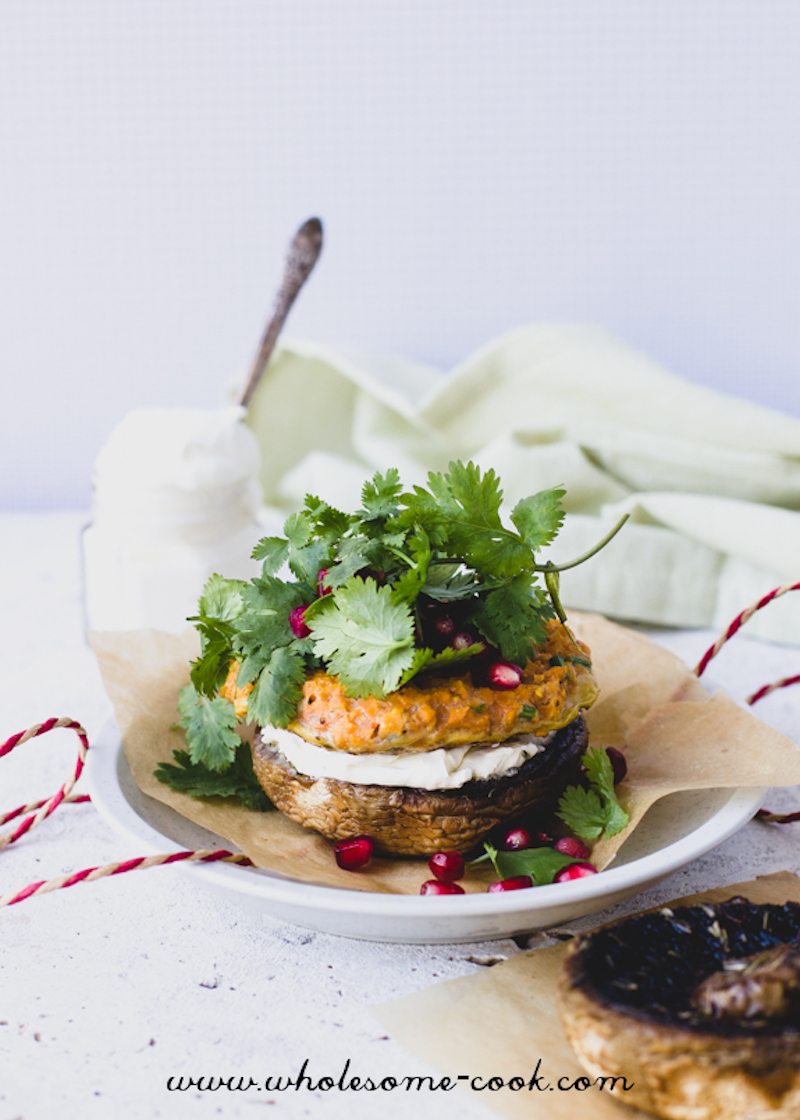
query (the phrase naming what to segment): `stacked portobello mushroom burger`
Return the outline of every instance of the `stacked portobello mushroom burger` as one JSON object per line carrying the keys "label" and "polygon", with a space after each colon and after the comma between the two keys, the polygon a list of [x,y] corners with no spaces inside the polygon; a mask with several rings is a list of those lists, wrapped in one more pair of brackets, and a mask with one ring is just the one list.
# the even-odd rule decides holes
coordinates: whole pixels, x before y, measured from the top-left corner
{"label": "stacked portobello mushroom burger", "polygon": [[[578,772],[588,739],[582,714],[598,695],[588,648],[572,635],[559,600],[557,568],[538,560],[563,523],[562,489],[545,490],[515,504],[507,526],[501,516],[502,491],[495,472],[454,461],[445,473],[430,473],[426,484],[404,493],[396,470],[376,475],[363,486],[361,508],[349,515],[312,496],[285,524],[283,537],[264,537],[253,553],[263,564],[262,574],[249,583],[213,576],[205,588],[196,621],[202,648],[179,704],[188,747],[187,767],[203,767],[217,775],[221,793],[228,773],[253,797],[256,780],[274,806],[299,824],[336,841],[367,834],[381,852],[405,856],[426,855],[443,849],[468,851],[497,825],[532,810],[548,814]],[[159,776],[174,783],[174,767],[161,767]],[[249,725],[245,745],[236,732]]]}

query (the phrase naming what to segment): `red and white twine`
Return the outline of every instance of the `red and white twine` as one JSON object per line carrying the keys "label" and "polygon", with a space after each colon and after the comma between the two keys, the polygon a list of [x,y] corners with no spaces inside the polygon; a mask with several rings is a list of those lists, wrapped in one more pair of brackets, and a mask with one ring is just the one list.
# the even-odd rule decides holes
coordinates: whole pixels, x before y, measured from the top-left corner
{"label": "red and white twine", "polygon": [[[0,759],[22,744],[55,729],[64,728],[74,730],[79,740],[79,747],[75,764],[68,778],[51,797],[23,805],[0,815],[0,826],[29,813],[14,829],[0,837],[0,850],[9,846],[49,816],[63,803],[84,803],[90,801],[89,795],[76,795],[71,792],[83,771],[89,744],[85,730],[77,721],[64,717],[49,719],[12,736],[0,747]],[[138,857],[85,869],[48,880],[33,882],[19,890],[0,897],[0,908],[14,905],[29,898],[74,885],[132,871],[181,862],[228,862],[246,866],[253,865],[247,856],[224,849],[183,850]]]}
{"label": "red and white twine", "polygon": [[19,807],[0,816],[0,824],[4,824],[27,812],[31,813],[13,830],[0,837],[0,849],[7,847],[50,815],[63,801],[68,799],[72,789],[82,774],[89,745],[85,730],[76,720],[63,718],[53,718],[10,737],[0,748],[0,758],[12,752],[15,748],[32,739],[57,728],[68,728],[74,730],[79,740],[78,754],[73,771],[57,792],[48,799]]}
{"label": "red and white twine", "polygon": [[788,592],[800,590],[800,581],[789,584],[781,585],[759,599],[737,615],[719,638],[703,655],[694,670],[698,677],[702,676],[711,660],[715,658],[727,642],[759,611]]}
{"label": "red and white twine", "polygon": [[[23,805],[0,815],[0,827],[22,816],[21,821],[9,832],[0,837],[0,850],[8,847],[48,817],[63,803],[77,804],[91,801],[89,795],[71,792],[83,771],[89,744],[85,730],[76,720],[62,717],[49,719],[11,736],[0,748],[0,759],[24,743],[55,729],[64,728],[74,730],[80,743],[74,767],[65,782],[51,797]],[[0,908],[14,905],[30,898],[75,885],[129,872],[180,862],[206,863],[223,862],[252,867],[252,862],[247,856],[224,849],[183,850],[138,857],[85,869],[48,880],[33,882],[19,890],[0,897]],[[800,590],[800,581],[775,588],[736,616],[715,643],[706,650],[694,670],[698,677],[702,676],[710,663],[722,649],[757,612],[790,591]],[[763,685],[746,699],[751,706],[777,690],[800,683],[800,673]],[[787,823],[800,820],[800,812],[776,815],[762,808],[757,815],[762,820],[775,823]]]}
{"label": "red and white twine", "polygon": [[[781,585],[762,597],[736,616],[716,642],[706,650],[695,668],[695,672],[698,677],[702,676],[711,660],[715,658],[727,642],[759,611],[788,592],[800,590],[800,581],[789,584]],[[800,683],[800,674],[795,674],[761,686],[745,699],[752,706],[775,691]],[[800,811],[786,814],[777,814],[761,807],[755,817],[767,823],[787,824],[800,821]]]}

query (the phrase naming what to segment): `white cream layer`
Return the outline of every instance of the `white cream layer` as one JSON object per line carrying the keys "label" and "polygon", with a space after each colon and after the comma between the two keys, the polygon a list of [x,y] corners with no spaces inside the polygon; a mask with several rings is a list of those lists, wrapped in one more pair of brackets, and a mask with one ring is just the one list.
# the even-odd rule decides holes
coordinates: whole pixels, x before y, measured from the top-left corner
{"label": "white cream layer", "polygon": [[292,731],[266,726],[261,733],[264,742],[273,744],[298,773],[314,778],[329,778],[357,784],[374,784],[393,787],[408,787],[432,790],[458,788],[470,781],[494,778],[519,767],[529,758],[543,751],[550,737],[519,736],[505,743],[457,746],[424,752],[403,751],[392,753],[354,754],[310,744]]}

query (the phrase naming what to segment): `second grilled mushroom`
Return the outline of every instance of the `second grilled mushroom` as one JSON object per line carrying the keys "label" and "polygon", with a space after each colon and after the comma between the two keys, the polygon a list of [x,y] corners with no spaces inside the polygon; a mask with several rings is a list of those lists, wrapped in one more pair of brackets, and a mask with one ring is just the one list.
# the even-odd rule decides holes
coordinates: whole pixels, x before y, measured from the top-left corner
{"label": "second grilled mushroom", "polygon": [[594,1076],[624,1076],[632,1088],[616,1099],[670,1120],[776,1120],[800,1116],[800,904],[758,905],[738,897],[719,904],[663,909],[626,918],[574,939],[569,948],[560,982],[560,1006],[567,1036],[581,1063]]}

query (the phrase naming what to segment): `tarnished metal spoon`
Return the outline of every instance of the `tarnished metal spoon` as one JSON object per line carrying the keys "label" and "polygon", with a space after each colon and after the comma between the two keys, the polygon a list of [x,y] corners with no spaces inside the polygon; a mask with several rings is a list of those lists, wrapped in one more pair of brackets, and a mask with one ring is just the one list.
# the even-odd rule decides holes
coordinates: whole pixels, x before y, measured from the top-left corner
{"label": "tarnished metal spoon", "polygon": [[299,293],[319,257],[323,243],[323,227],[319,218],[311,217],[299,228],[290,244],[281,284],[276,295],[272,315],[264,331],[259,348],[254,358],[239,403],[247,408],[271,356],[282,328]]}

